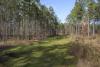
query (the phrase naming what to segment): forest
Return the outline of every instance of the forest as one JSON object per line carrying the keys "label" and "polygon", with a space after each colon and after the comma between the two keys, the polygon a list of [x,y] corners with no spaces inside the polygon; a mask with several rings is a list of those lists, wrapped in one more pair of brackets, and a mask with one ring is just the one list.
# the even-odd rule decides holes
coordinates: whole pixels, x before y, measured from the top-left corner
{"label": "forest", "polygon": [[65,23],[61,21],[56,13],[55,9],[51,6],[48,7],[48,6],[41,3],[41,0],[0,0],[0,67],[100,67],[100,0],[75,0],[75,2],[74,6],[70,12],[70,13],[68,16],[66,15]]}
{"label": "forest", "polygon": [[55,36],[59,34],[59,32],[60,31],[57,31],[61,29],[61,25],[58,20],[57,16],[56,16],[54,11],[52,7],[47,8],[46,6],[41,4],[39,0],[34,1],[36,0],[1,0],[0,3],[0,20],[1,18],[0,23],[0,38],[1,40],[16,39],[26,39],[30,40],[32,39],[36,39],[40,40],[46,38],[50,36]]}

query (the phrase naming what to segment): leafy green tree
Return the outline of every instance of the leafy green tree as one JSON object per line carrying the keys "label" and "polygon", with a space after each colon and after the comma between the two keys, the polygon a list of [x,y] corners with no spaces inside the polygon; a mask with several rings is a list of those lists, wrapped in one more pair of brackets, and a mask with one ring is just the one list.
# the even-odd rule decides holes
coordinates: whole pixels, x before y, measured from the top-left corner
{"label": "leafy green tree", "polygon": [[82,19],[84,12],[83,8],[80,2],[81,1],[76,1],[75,5],[71,12],[72,13],[68,16],[67,20],[68,19],[72,26],[76,25],[75,26],[77,36],[79,34],[79,30],[80,26],[79,28],[80,24],[80,23]]}

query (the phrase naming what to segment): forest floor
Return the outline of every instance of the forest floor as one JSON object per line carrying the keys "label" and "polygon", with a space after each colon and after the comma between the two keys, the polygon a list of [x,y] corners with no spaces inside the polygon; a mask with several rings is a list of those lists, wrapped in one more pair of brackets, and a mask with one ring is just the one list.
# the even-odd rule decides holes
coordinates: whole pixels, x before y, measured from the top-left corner
{"label": "forest floor", "polygon": [[[74,37],[66,36],[59,36],[55,37],[51,37],[45,40],[39,41],[23,41],[19,42],[19,40],[16,46],[10,47],[4,49],[0,49],[0,67],[100,67],[100,46],[99,48],[100,44],[100,36],[98,36],[95,38],[94,39],[90,38],[85,38],[87,37],[81,38],[81,37],[77,40],[76,41]],[[11,44],[17,43],[13,41],[13,43]],[[10,41],[9,42],[10,44]]]}
{"label": "forest floor", "polygon": [[42,41],[38,41],[32,42],[29,44],[25,45],[23,44],[15,46],[12,48],[13,47],[6,49],[0,50],[0,67],[75,67],[75,66],[77,59],[75,56],[70,55],[69,50],[70,52],[70,46],[69,46],[71,43],[72,39],[71,37],[63,36],[59,36],[57,37],[52,37]]}
{"label": "forest floor", "polygon": [[85,44],[83,45],[87,45],[87,44],[94,47],[100,47],[100,35],[95,35],[95,37],[91,36],[90,37],[86,36],[80,36],[78,40],[78,42],[83,43]]}
{"label": "forest floor", "polygon": [[76,41],[74,41],[71,49],[73,55],[77,57],[78,59],[77,66],[75,67],[100,67],[100,35],[96,35],[95,37],[91,36],[90,37],[86,36],[82,37],[84,36],[80,36],[76,38],[77,37],[74,37],[72,38]]}

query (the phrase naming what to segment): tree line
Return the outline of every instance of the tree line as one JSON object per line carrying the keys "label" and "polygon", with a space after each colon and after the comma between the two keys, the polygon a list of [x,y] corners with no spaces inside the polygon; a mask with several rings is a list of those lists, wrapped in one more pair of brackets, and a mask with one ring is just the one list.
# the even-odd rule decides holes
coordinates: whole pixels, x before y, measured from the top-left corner
{"label": "tree line", "polygon": [[51,7],[47,8],[46,6],[41,4],[40,0],[0,0],[0,40],[15,39],[29,39],[27,40],[36,39],[44,39],[50,36],[54,36],[59,35],[60,32],[58,32],[62,30],[61,24],[58,19],[58,18],[55,13],[53,8]]}
{"label": "tree line", "polygon": [[70,33],[75,34],[76,32],[76,35],[83,34],[87,35],[85,34],[89,35],[87,36],[93,35],[94,37],[95,33],[100,33],[100,0],[76,0],[75,6],[74,7],[69,15],[67,16],[66,21],[66,23],[67,21],[66,26],[69,26],[70,31],[67,30],[69,34]]}

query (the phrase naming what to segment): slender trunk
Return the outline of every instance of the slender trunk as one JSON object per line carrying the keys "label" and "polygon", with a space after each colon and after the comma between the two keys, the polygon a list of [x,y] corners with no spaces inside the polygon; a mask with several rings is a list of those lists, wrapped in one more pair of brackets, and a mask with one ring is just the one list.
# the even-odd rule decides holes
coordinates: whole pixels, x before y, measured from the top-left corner
{"label": "slender trunk", "polygon": [[78,24],[76,22],[76,37],[78,34]]}
{"label": "slender trunk", "polygon": [[95,36],[95,20],[93,23],[93,36]]}
{"label": "slender trunk", "polygon": [[88,18],[88,38],[90,35],[90,20]]}

